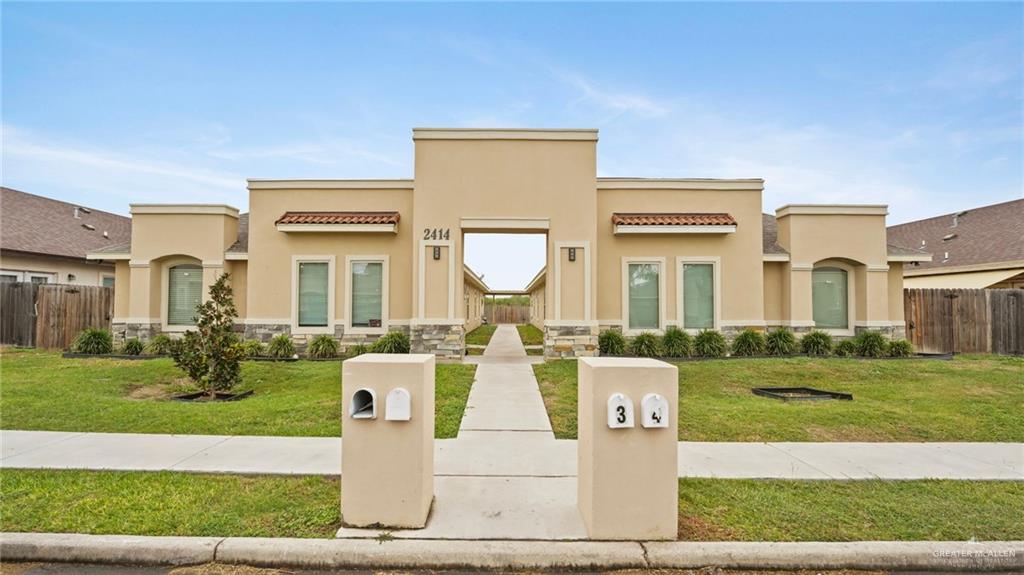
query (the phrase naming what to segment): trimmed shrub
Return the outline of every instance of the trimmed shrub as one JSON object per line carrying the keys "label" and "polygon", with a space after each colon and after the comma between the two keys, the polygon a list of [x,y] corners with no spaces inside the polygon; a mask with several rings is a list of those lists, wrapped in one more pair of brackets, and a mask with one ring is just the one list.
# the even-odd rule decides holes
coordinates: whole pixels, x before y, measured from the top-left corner
{"label": "trimmed shrub", "polygon": [[310,342],[307,348],[307,353],[310,357],[317,358],[333,358],[338,356],[340,344],[335,338],[327,334],[320,334],[313,338]]}
{"label": "trimmed shrub", "polygon": [[113,340],[111,332],[107,330],[95,328],[87,328],[76,336],[71,346],[72,353],[87,354],[111,354],[113,351]]}
{"label": "trimmed shrub", "polygon": [[355,357],[364,354],[369,353],[369,348],[361,343],[356,345],[348,348],[347,352],[348,352],[349,357]]}
{"label": "trimmed shrub", "polygon": [[849,357],[857,355],[857,344],[851,339],[847,339],[836,344],[833,350],[834,355],[841,357]]}
{"label": "trimmed shrub", "polygon": [[694,351],[697,356],[708,358],[716,358],[725,356],[727,348],[727,344],[723,335],[719,332],[705,329],[700,331],[694,339]]}
{"label": "trimmed shrub", "polygon": [[277,359],[284,359],[293,357],[296,352],[294,344],[291,339],[290,335],[286,334],[279,334],[271,339],[267,346],[267,356]]}
{"label": "trimmed shrub", "polygon": [[373,353],[400,354],[406,354],[410,353],[411,345],[409,336],[402,332],[396,331],[389,331],[388,333],[380,337],[370,348]]}
{"label": "trimmed shrub", "polygon": [[607,330],[600,333],[598,339],[600,354],[603,355],[620,356],[625,354],[626,348],[626,341],[624,337],[619,331],[611,330]]}
{"label": "trimmed shrub", "polygon": [[766,343],[764,335],[760,332],[747,328],[737,335],[732,344],[732,355],[739,356],[747,356],[764,355]]}
{"label": "trimmed shrub", "polygon": [[833,343],[831,335],[826,332],[818,330],[814,330],[804,335],[800,342],[802,352],[809,355],[825,356],[831,354]]}
{"label": "trimmed shrub", "polygon": [[146,353],[153,355],[171,355],[174,345],[174,340],[165,334],[158,334],[152,338],[145,348]]}
{"label": "trimmed shrub", "polygon": [[681,329],[675,326],[667,328],[662,339],[663,354],[667,357],[688,357],[692,355],[693,351],[693,338],[687,333]]}
{"label": "trimmed shrub", "polygon": [[888,354],[888,342],[882,333],[875,331],[865,331],[856,336],[854,340],[857,347],[857,354],[863,357],[870,357],[874,358],[883,357]]}
{"label": "trimmed shrub", "polygon": [[909,357],[913,355],[914,351],[912,343],[905,339],[893,340],[889,345],[889,355],[892,357]]}
{"label": "trimmed shrub", "polygon": [[642,332],[633,339],[630,345],[630,353],[635,356],[640,357],[657,357],[661,355],[661,347],[658,336],[651,332]]}
{"label": "trimmed shrub", "polygon": [[797,342],[793,332],[786,328],[780,327],[768,333],[766,337],[765,347],[767,354],[775,356],[782,356],[791,355],[795,353],[797,349]]}
{"label": "trimmed shrub", "polygon": [[133,338],[125,341],[122,347],[122,352],[127,355],[140,355],[143,353],[145,346],[138,338]]}
{"label": "trimmed shrub", "polygon": [[250,340],[246,340],[240,344],[245,357],[249,358],[260,357],[266,355],[266,346],[259,340],[252,339]]}

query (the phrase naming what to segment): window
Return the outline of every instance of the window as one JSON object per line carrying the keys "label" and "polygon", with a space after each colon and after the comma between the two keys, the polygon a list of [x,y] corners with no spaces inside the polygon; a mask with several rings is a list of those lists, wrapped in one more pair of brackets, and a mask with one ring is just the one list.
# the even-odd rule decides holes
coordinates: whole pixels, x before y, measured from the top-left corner
{"label": "window", "polygon": [[202,301],[202,269],[199,265],[184,264],[171,267],[168,271],[168,298],[167,325],[193,325],[196,314],[196,308]]}
{"label": "window", "polygon": [[115,278],[112,276],[104,276],[102,279],[102,287],[109,287],[113,288],[115,284]]}
{"label": "window", "polygon": [[660,266],[655,263],[629,263],[628,268],[628,329],[660,329],[660,305],[659,296]]}
{"label": "window", "polygon": [[684,263],[682,267],[683,311],[683,329],[715,329],[715,304],[714,263]]}
{"label": "window", "polygon": [[9,283],[18,282],[20,278],[16,275],[10,274],[0,274],[0,283]]}
{"label": "window", "polygon": [[355,327],[370,327],[377,328],[382,327],[383,311],[383,262],[353,261],[351,265],[351,325]]}
{"label": "window", "polygon": [[45,276],[31,276],[31,284],[45,284],[49,283],[49,278]]}
{"label": "window", "polygon": [[326,327],[328,323],[329,277],[329,262],[300,262],[298,272],[298,325],[304,327]]}
{"label": "window", "polygon": [[848,302],[848,277],[846,271],[838,268],[828,267],[814,269],[812,273],[812,293],[813,319],[816,327],[824,329],[849,329]]}

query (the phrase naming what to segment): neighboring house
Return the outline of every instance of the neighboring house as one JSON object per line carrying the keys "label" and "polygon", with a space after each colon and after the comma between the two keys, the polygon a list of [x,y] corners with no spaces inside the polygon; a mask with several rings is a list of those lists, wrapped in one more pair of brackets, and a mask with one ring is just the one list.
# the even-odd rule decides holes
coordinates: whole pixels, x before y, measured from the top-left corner
{"label": "neighboring house", "polygon": [[90,254],[89,258],[116,261],[117,284],[114,325],[120,336],[148,337],[157,332],[180,332],[190,327],[194,308],[218,274],[230,271],[244,336],[263,339],[285,332],[301,343],[316,334],[333,334],[346,346],[369,341],[392,329],[408,333],[415,351],[461,357],[466,331],[479,323],[476,304],[487,290],[463,265],[464,233],[538,233],[547,235],[546,267],[527,288],[548,356],[595,355],[600,330],[621,330],[628,336],[677,326],[691,332],[715,328],[730,337],[742,330],[787,326],[802,333],[816,327],[845,338],[865,329],[903,336],[903,264],[929,260],[922,251],[886,245],[885,205],[789,205],[762,216],[763,180],[597,178],[597,130],[414,129],[415,178],[400,180],[248,180],[250,214],[225,205],[132,205],[133,224],[131,245]]}
{"label": "neighboring house", "polygon": [[904,268],[904,286],[908,288],[1024,288],[1024,199],[1001,203],[934,217],[889,227],[888,238],[892,242],[930,252],[934,256],[930,262],[920,262]]}
{"label": "neighboring house", "polygon": [[86,258],[87,252],[128,245],[131,235],[131,219],[126,217],[11,189],[0,187],[0,282],[15,282],[50,283],[114,287],[115,269],[110,262],[91,261]]}

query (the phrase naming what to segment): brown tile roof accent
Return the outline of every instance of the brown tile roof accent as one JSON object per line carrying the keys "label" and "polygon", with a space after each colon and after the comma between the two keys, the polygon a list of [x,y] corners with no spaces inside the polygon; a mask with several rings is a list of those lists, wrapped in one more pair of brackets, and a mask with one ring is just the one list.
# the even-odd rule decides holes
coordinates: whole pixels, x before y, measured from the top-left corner
{"label": "brown tile roof accent", "polygon": [[[131,239],[131,218],[78,205],[2,187],[0,191],[0,249],[18,252],[84,259],[87,253],[124,246]],[[79,218],[75,217],[77,207]]]}
{"label": "brown tile roof accent", "polygon": [[785,255],[789,252],[777,243],[778,234],[778,230],[776,218],[772,215],[768,214],[762,214],[762,234],[763,254]]}
{"label": "brown tile roof accent", "polygon": [[735,220],[729,213],[613,213],[612,218],[613,225],[676,226],[698,226],[737,225]]}
{"label": "brown tile roof accent", "polygon": [[[887,229],[888,242],[894,245],[919,247],[933,256],[931,262],[920,262],[916,269],[937,269],[970,265],[991,264],[1024,260],[1024,198],[998,204],[976,208],[892,226]],[[944,256],[947,251],[950,257],[944,261]],[[954,215],[957,223],[954,228]]]}
{"label": "brown tile roof accent", "polygon": [[332,224],[355,225],[366,224],[371,225],[378,224],[398,224],[400,216],[398,211],[362,212],[289,212],[284,213],[274,224]]}

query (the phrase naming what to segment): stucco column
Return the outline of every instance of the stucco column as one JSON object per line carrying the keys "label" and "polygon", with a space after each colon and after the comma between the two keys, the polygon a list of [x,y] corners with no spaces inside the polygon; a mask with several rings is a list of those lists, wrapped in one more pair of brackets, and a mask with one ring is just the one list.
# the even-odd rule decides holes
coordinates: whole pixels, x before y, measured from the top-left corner
{"label": "stucco column", "polygon": [[129,323],[151,322],[151,309],[152,305],[151,298],[152,291],[151,286],[151,265],[149,261],[140,261],[132,260],[129,264],[131,290],[128,304],[128,315]]}
{"label": "stucco column", "polygon": [[202,296],[202,301],[206,303],[210,298],[209,292],[211,287],[224,272],[224,261],[218,261],[214,262],[208,261],[203,261],[203,276],[202,287],[203,291]]}
{"label": "stucco column", "polygon": [[789,315],[788,319],[794,331],[813,327],[812,272],[812,267],[806,267],[790,266],[789,273],[788,294],[784,295],[788,302]]}
{"label": "stucco column", "polygon": [[869,265],[866,269],[865,288],[866,296],[864,320],[868,329],[886,328],[890,327],[889,306],[889,291],[888,286],[889,273],[888,265]]}

